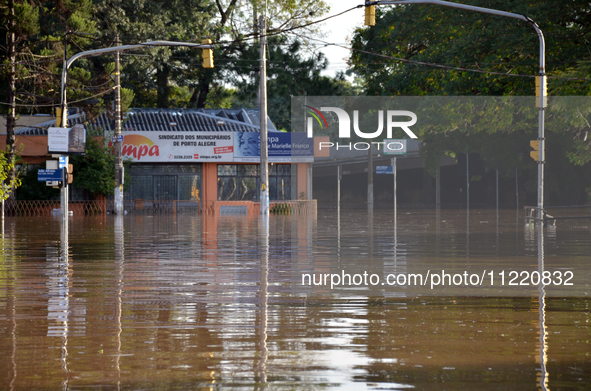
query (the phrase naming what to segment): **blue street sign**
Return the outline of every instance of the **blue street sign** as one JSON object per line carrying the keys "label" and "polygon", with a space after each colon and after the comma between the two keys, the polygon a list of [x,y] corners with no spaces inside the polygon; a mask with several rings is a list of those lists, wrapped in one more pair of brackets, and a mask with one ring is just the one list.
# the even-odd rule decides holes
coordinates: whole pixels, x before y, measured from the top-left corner
{"label": "blue street sign", "polygon": [[116,137],[114,136],[112,136],[111,140],[113,143],[116,142],[123,142],[124,138],[124,136],[122,135],[120,135]]}
{"label": "blue street sign", "polygon": [[376,166],[376,174],[390,174],[392,175],[394,173],[393,168],[393,166]]}
{"label": "blue street sign", "polygon": [[66,157],[64,156],[59,156],[59,159],[58,168],[61,169],[66,167]]}
{"label": "blue street sign", "polygon": [[61,169],[38,169],[38,181],[62,181],[63,179],[63,170]]}

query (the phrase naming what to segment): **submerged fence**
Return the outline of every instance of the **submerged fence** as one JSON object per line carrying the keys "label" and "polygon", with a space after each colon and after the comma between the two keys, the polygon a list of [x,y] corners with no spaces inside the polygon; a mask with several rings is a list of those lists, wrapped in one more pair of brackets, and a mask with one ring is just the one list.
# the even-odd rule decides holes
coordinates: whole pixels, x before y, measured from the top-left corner
{"label": "submerged fence", "polygon": [[[256,215],[260,213],[260,204],[252,201],[211,201],[207,202],[178,200],[149,200],[137,199],[124,201],[124,211],[128,214],[167,214],[186,213],[195,214],[200,213],[222,215]],[[50,200],[17,200],[5,202],[5,215],[10,216],[42,216],[59,215],[61,211],[60,201]],[[308,214],[317,215],[317,205],[316,200],[288,200],[282,201],[270,202],[270,214],[295,214],[299,215]],[[111,213],[114,209],[114,200],[104,200],[69,201],[68,208],[73,216],[84,216]]]}
{"label": "submerged fence", "polygon": [[[201,209],[201,202],[189,200],[150,200],[136,199],[134,200],[124,202],[124,209],[127,213],[136,214],[157,214],[194,213],[192,214],[200,213]],[[110,210],[114,210],[114,205],[113,205]]]}
{"label": "submerged fence", "polygon": [[[59,201],[49,200],[10,200],[5,202],[4,208],[6,216],[48,216],[61,213],[61,206]],[[106,200],[90,200],[86,201],[69,201],[68,208],[71,213],[76,216],[85,215],[93,215],[105,213],[107,212]]]}
{"label": "submerged fence", "polygon": [[[215,215],[256,215],[260,214],[260,203],[251,201],[211,201],[204,204],[203,213]],[[272,214],[283,214],[312,215],[316,216],[317,212],[317,204],[316,200],[284,200],[282,201],[271,201],[269,205],[269,212]]]}

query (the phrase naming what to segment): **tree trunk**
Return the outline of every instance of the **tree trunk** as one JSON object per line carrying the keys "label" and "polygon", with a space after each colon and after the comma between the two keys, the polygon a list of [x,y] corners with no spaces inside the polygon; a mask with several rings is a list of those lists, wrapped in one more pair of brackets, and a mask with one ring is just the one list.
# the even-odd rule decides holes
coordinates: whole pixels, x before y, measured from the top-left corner
{"label": "tree trunk", "polygon": [[209,77],[205,77],[200,80],[198,96],[197,102],[196,104],[196,108],[205,108],[206,103],[207,101],[207,97],[210,90],[210,82]]}
{"label": "tree trunk", "polygon": [[157,107],[162,108],[168,108],[170,105],[170,88],[169,84],[170,68],[165,63],[162,68],[158,68],[156,76],[157,78]]}
{"label": "tree trunk", "polygon": [[206,103],[208,94],[210,90],[210,83],[209,78],[205,78],[199,79],[199,85],[194,91],[189,101],[188,107],[193,108],[205,108]]}
{"label": "tree trunk", "polygon": [[[15,13],[14,0],[8,0],[8,9],[9,15],[7,41],[7,57],[10,63],[10,68],[8,84],[8,96],[7,100],[8,108],[8,112],[6,125],[7,133],[6,143],[7,161],[11,162],[15,159],[16,147],[15,131],[16,121],[16,107],[15,103],[16,89],[16,47],[15,24]],[[16,174],[16,169],[13,167],[7,178],[7,183],[10,183]],[[14,194],[14,188],[10,195]]]}

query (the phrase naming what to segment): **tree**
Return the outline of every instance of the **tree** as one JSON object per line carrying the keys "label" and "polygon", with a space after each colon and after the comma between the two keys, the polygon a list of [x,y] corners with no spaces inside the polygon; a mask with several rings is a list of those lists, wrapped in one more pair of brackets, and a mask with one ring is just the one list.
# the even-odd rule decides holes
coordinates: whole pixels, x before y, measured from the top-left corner
{"label": "tree", "polygon": [[114,149],[112,146],[106,145],[102,138],[97,138],[91,137],[87,139],[86,150],[86,155],[74,155],[69,158],[74,167],[74,175],[73,186],[88,191],[92,196],[105,195],[103,196],[113,195],[115,187],[114,170],[115,166]]}
{"label": "tree", "polygon": [[[169,40],[201,43],[203,38],[211,38],[216,45],[214,69],[202,69],[200,51],[196,49],[180,48],[154,48],[139,54],[125,55],[123,85],[135,92],[134,105],[148,107],[206,107],[208,94],[232,76],[226,59],[240,55],[259,34],[254,25],[257,15],[264,9],[272,23],[270,28],[273,34],[283,30],[307,24],[327,11],[324,1],[316,2],[309,0],[282,0],[266,4],[257,0],[243,4],[235,0],[198,1],[194,0],[172,0],[161,2],[150,2],[146,0],[123,3],[110,0],[94,0],[96,14],[101,22],[101,29],[111,35],[118,33],[124,39],[124,43],[135,43],[148,40]],[[313,31],[312,25],[308,30]]]}
{"label": "tree", "polygon": [[2,78],[7,83],[7,120],[6,124],[7,132],[7,137],[6,141],[7,147],[5,159],[9,162],[8,166],[10,169],[7,176],[2,181],[2,185],[10,185],[11,189],[8,194],[12,193],[14,189],[13,185],[16,178],[16,171],[13,163],[15,159],[16,147],[15,129],[17,112],[16,107],[17,58],[19,50],[19,45],[28,35],[35,34],[38,29],[38,9],[27,2],[17,3],[15,4],[14,0],[8,0],[2,3],[2,13],[0,16],[0,22],[5,33],[5,41],[2,47],[5,57],[3,60]]}
{"label": "tree", "polygon": [[[172,0],[157,2],[142,0],[134,2],[117,2],[110,0],[94,0],[95,13],[100,23],[101,30],[111,37],[118,33],[124,45],[154,40],[169,40],[201,43],[202,39],[213,33],[213,14],[215,10],[212,2],[197,0]],[[176,86],[187,86],[201,73],[209,71],[201,68],[199,49],[158,47],[124,54],[122,63],[124,76],[121,83],[135,92],[135,106],[152,107],[169,107],[176,104],[172,95],[181,93]]]}
{"label": "tree", "polygon": [[4,201],[10,197],[13,193],[14,189],[21,185],[21,180],[18,176],[14,174],[15,170],[15,162],[16,158],[15,153],[11,154],[7,151],[0,151],[0,182],[2,185],[0,188],[0,200]]}
{"label": "tree", "polygon": [[[391,8],[379,7],[376,26],[358,30],[353,39],[354,50],[350,59],[355,71],[363,78],[367,95],[405,95],[534,96],[533,76],[538,73],[539,55],[539,40],[531,26],[513,19],[438,6],[409,4]],[[489,169],[498,169],[509,177],[514,172],[511,167],[523,167],[531,172],[531,177],[535,177],[536,164],[529,156],[529,140],[537,138],[535,125],[521,129],[519,124],[525,114],[508,105],[510,113],[492,101],[477,109],[480,116],[490,115],[485,128],[474,127],[471,121],[474,107],[455,108],[448,116],[450,126],[443,131],[443,126],[424,128],[419,137],[423,144],[422,151],[430,168],[444,153],[479,153]],[[476,0],[468,2],[473,5],[527,15],[537,22],[546,36],[546,70],[549,77],[549,94],[587,95],[591,89],[588,81],[557,79],[551,77],[586,78],[589,70],[588,35],[590,31],[591,10],[586,2],[575,0],[567,4],[556,0],[530,3],[501,0],[492,1]],[[586,119],[591,112],[579,105],[579,112],[552,103],[546,111],[546,138],[561,140],[553,144],[547,143],[547,178],[559,178],[565,188],[577,189],[583,181],[571,180],[567,186],[559,171],[565,169],[565,161],[581,165],[591,161],[591,140],[585,137],[590,127]],[[385,59],[363,52],[370,52],[388,56],[393,59]],[[468,117],[462,118],[453,116],[454,111]],[[536,113],[532,100],[527,106]],[[523,75],[531,77],[517,77],[509,75]],[[557,146],[561,152],[555,155]]]}
{"label": "tree", "polygon": [[[353,41],[354,48],[402,59],[398,61],[380,58],[363,52],[353,52],[351,59],[355,71],[366,79],[368,94],[378,93],[382,95],[534,95],[534,84],[532,78],[508,77],[503,74],[538,75],[539,41],[534,29],[526,23],[513,19],[434,5],[411,5],[379,8],[376,26],[356,31]],[[546,37],[546,69],[549,74],[578,66],[580,60],[590,57],[586,51],[589,26],[586,22],[591,19],[591,14],[586,3],[579,0],[571,2],[567,5],[557,0],[533,3],[515,2],[504,0],[491,1],[478,0],[468,2],[473,5],[527,15],[539,24]],[[497,72],[501,74],[477,73],[454,69],[444,69],[423,64],[417,62],[436,64],[451,67]],[[558,82],[550,81],[550,95]]]}
{"label": "tree", "polygon": [[[50,113],[60,100],[61,62],[64,52],[64,37],[67,31],[75,30],[81,33],[93,32],[94,24],[89,18],[91,14],[90,0],[73,0],[66,2],[40,1],[42,2],[5,0],[0,7],[0,28],[3,33],[0,38],[0,45],[2,60],[1,81],[4,88],[0,89],[0,96],[6,99],[7,105],[2,107],[2,112],[7,116],[7,160],[13,161],[16,151],[15,127],[18,113]],[[73,83],[90,80],[90,73],[82,68],[74,68],[71,73]],[[79,47],[88,43],[88,39],[81,36],[72,36],[70,42]],[[14,167],[6,181],[10,183],[16,174]],[[75,92],[74,97],[85,95]]]}
{"label": "tree", "polygon": [[[273,120],[278,129],[290,129],[291,120],[290,103],[291,96],[311,95],[355,95],[359,92],[345,78],[344,74],[339,74],[334,78],[322,75],[328,64],[327,60],[321,52],[307,58],[305,56],[305,46],[299,39],[291,42],[285,37],[279,36],[274,36],[268,38],[267,87],[267,101],[269,117]],[[244,106],[250,107],[254,106],[259,85],[259,67],[258,63],[259,51],[258,45],[253,44],[245,47],[238,52],[227,58],[228,69],[234,75],[230,81],[237,87],[236,98]]]}

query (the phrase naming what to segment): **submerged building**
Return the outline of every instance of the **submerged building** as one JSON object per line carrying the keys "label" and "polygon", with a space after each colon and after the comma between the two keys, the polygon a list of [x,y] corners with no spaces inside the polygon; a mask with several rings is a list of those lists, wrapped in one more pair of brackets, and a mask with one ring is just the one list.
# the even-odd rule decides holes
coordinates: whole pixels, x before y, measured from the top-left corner
{"label": "submerged building", "polygon": [[[142,200],[215,201],[258,201],[261,186],[259,177],[260,159],[260,113],[258,109],[132,109],[124,118],[122,126],[122,156],[131,163],[124,197],[127,203]],[[287,133],[278,131],[271,120],[267,117],[269,162],[269,200],[312,199],[311,163],[314,159],[314,141],[301,133]],[[21,158],[34,164],[38,164],[51,157],[47,152],[47,129],[55,125],[54,119],[34,126],[22,127],[16,131],[17,143],[25,144]],[[114,120],[108,112],[88,121],[83,113],[74,113],[69,116],[69,127],[79,123],[85,123],[88,135],[100,135],[111,141],[114,133]]]}

